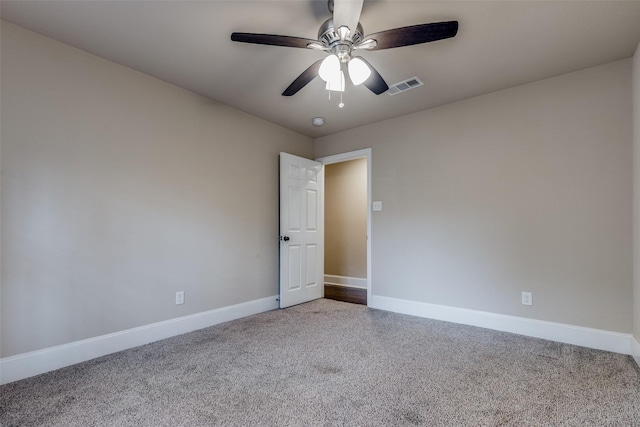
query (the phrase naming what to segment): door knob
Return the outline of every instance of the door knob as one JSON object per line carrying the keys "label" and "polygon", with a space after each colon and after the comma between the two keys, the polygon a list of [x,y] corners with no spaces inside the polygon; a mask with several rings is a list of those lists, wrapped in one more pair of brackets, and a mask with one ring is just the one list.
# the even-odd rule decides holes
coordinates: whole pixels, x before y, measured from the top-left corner
{"label": "door knob", "polygon": [[290,240],[291,239],[287,236],[285,236],[281,238],[282,240],[286,242]]}

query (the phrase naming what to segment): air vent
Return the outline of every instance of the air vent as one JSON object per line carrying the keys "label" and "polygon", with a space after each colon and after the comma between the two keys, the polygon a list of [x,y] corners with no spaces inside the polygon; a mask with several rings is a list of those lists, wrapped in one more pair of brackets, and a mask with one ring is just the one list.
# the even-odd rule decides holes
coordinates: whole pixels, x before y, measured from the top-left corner
{"label": "air vent", "polygon": [[397,83],[390,86],[387,93],[392,96],[418,87],[424,85],[422,81],[416,77],[413,77],[406,80]]}

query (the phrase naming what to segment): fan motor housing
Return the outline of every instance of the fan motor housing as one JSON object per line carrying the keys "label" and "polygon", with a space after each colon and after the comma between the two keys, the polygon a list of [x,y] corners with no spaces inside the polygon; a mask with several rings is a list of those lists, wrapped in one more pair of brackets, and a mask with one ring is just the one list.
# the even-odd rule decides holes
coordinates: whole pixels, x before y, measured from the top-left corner
{"label": "fan motor housing", "polygon": [[334,27],[333,19],[327,19],[321,26],[318,32],[318,40],[324,45],[331,48],[332,52],[338,56],[341,60],[346,56],[348,58],[353,46],[361,42],[363,37],[364,31],[362,26],[359,22],[355,32],[352,31],[344,40],[341,39],[339,34]]}

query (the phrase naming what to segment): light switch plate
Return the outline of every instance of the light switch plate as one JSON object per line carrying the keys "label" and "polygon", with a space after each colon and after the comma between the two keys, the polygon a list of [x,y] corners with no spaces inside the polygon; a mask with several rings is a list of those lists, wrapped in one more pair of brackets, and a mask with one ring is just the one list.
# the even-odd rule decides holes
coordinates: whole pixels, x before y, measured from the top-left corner
{"label": "light switch plate", "polygon": [[178,291],[177,293],[176,291],[176,296],[175,301],[176,305],[179,305],[184,304],[184,291]]}
{"label": "light switch plate", "polygon": [[382,201],[373,201],[373,207],[372,205],[373,211],[382,211]]}

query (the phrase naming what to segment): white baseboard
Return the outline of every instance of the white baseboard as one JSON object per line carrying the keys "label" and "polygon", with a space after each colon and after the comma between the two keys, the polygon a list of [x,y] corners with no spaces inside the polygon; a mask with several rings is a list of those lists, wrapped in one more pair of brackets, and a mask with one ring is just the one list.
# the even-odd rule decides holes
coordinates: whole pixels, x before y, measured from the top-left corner
{"label": "white baseboard", "polygon": [[631,339],[631,354],[638,366],[640,366],[640,344],[636,338],[632,336]]}
{"label": "white baseboard", "polygon": [[341,286],[357,288],[363,289],[367,289],[367,278],[360,278],[334,275],[324,274],[324,283],[327,284]]}
{"label": "white baseboard", "polygon": [[96,337],[57,346],[0,359],[0,384],[5,384],[116,352],[135,347],[236,319],[278,308],[278,295],[260,299],[156,323]]}
{"label": "white baseboard", "polygon": [[519,317],[433,304],[373,295],[369,306],[373,308],[405,314],[445,321],[475,326],[570,344],[630,355],[632,351],[632,341],[635,341],[635,350],[638,355],[633,357],[640,365],[640,347],[631,334],[621,333]]}

